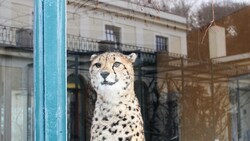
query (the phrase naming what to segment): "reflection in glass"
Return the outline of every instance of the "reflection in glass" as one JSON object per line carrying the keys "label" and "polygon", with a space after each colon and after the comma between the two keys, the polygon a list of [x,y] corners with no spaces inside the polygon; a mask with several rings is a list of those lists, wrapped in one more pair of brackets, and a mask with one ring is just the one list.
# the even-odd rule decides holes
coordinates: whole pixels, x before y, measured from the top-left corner
{"label": "reflection in glass", "polygon": [[[249,61],[248,28],[246,28],[249,23],[247,19],[244,19],[249,12],[249,6],[241,11],[221,19],[223,21],[217,23],[224,25],[226,30],[223,37],[224,29],[215,26],[214,30],[219,29],[220,32],[211,32],[214,38],[211,42],[221,45],[225,38],[227,44],[223,47],[223,51],[216,52],[215,47],[213,52],[209,53],[209,35],[204,37],[204,45],[200,41],[206,31],[207,25],[190,33],[186,25],[186,18],[169,13],[163,13],[154,9],[123,1],[115,2],[99,3],[95,1],[87,1],[83,3],[72,0],[67,2],[67,48],[68,54],[67,63],[67,111],[68,141],[89,141],[91,124],[96,96],[89,83],[88,71],[90,54],[113,50],[118,50],[126,54],[133,52],[137,53],[138,58],[134,65],[135,73],[135,91],[141,105],[147,141],[221,141],[232,140],[237,141],[241,140],[246,141],[250,140],[250,90]],[[0,4],[0,141],[34,141],[34,134],[33,53],[33,0],[2,0]],[[211,60],[210,57],[218,57],[217,60]],[[241,16],[243,20],[237,20]],[[222,49],[220,45],[216,49]],[[234,56],[225,56],[229,54]]]}
{"label": "reflection in glass", "polygon": [[[0,65],[0,72],[1,88],[0,86],[1,93],[0,110],[1,108],[0,119],[0,125],[1,141],[5,141],[9,140],[14,141],[30,141],[34,139],[33,130],[33,113],[34,115],[33,108],[33,76],[32,59],[31,54],[28,53],[30,57],[20,55],[19,58],[15,57],[0,55],[1,60]],[[11,52],[12,54],[16,53],[17,54],[26,54],[28,52],[13,49]],[[0,49],[6,51],[6,55],[9,53],[8,49],[2,48]]]}

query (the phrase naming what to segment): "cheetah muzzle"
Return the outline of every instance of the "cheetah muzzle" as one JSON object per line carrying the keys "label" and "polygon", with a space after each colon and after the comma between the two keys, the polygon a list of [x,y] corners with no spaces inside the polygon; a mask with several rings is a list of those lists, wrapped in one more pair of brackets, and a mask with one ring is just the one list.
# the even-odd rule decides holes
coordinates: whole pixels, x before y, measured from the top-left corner
{"label": "cheetah muzzle", "polygon": [[118,83],[118,79],[115,79],[115,82],[110,82],[106,80],[107,76],[111,73],[107,72],[104,72],[100,73],[100,74],[104,80],[105,81],[101,82],[101,85],[112,85],[116,83],[117,81]]}
{"label": "cheetah muzzle", "polygon": [[145,141],[144,137],[143,122],[141,114],[140,109],[139,103],[135,95],[134,88],[134,72],[132,63],[136,60],[136,56],[135,52],[129,55],[120,54],[122,53],[107,52],[99,55],[92,55],[90,59],[91,63],[89,70],[90,77],[92,86],[97,94],[97,99],[95,105],[94,115],[92,120],[91,133],[91,141]]}

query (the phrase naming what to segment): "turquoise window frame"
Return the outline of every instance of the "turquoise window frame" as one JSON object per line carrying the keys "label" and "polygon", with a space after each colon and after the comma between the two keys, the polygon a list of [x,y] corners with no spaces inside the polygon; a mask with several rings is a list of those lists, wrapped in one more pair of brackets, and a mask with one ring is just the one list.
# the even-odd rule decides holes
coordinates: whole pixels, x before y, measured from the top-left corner
{"label": "turquoise window frame", "polygon": [[67,141],[67,110],[66,79],[66,65],[67,67],[66,61],[67,57],[66,52],[66,8],[66,0],[35,0],[34,3],[35,10],[34,35],[34,76],[35,112],[35,117],[34,121],[35,129],[35,141]]}

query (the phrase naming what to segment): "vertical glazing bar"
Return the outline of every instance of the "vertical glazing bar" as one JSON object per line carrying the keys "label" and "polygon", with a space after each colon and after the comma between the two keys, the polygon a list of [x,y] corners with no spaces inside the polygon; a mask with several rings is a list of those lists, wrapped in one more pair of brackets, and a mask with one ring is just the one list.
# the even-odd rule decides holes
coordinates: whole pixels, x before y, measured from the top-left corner
{"label": "vertical glazing bar", "polygon": [[36,0],[35,3],[35,52],[34,60],[35,64],[35,132],[35,140],[40,141],[66,141],[67,137],[66,130],[66,87],[66,39],[65,41],[66,29],[65,23],[66,15],[66,4],[65,0]]}
{"label": "vertical glazing bar", "polygon": [[35,3],[35,12],[34,17],[35,21],[34,28],[34,55],[34,82],[34,92],[35,100],[34,98],[35,116],[34,122],[35,128],[35,135],[34,137],[36,141],[44,141],[45,131],[44,125],[45,121],[44,116],[44,70],[44,57],[43,32],[43,26],[44,28],[43,19],[43,1],[41,0],[36,0]]}

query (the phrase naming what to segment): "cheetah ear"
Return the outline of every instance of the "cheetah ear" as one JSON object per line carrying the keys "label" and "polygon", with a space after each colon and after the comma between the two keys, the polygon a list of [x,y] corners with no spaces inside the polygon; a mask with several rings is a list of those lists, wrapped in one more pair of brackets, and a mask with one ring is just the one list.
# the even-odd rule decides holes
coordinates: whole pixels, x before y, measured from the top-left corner
{"label": "cheetah ear", "polygon": [[90,61],[93,61],[98,55],[97,54],[93,54],[92,56],[91,54]]}
{"label": "cheetah ear", "polygon": [[134,63],[137,57],[137,54],[136,53],[132,53],[128,55],[127,54],[127,58],[133,63]]}

